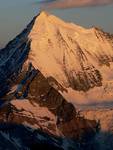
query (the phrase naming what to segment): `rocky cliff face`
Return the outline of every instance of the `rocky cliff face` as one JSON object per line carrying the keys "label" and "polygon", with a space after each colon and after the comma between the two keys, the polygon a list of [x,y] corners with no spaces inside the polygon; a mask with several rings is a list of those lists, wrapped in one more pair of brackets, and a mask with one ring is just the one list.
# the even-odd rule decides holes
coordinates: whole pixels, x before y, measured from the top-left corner
{"label": "rocky cliff face", "polygon": [[[94,120],[90,120],[86,119],[78,114],[78,113],[73,105],[65,100],[61,94],[52,87],[49,85],[48,81],[39,71],[34,69],[34,68],[30,63],[29,66],[27,70],[23,69],[23,72],[19,73],[18,80],[15,81],[14,86],[10,92],[5,95],[2,99],[3,104],[1,104],[0,121],[3,122],[15,123],[32,126],[31,127],[40,129],[48,133],[53,134],[59,136],[64,136],[78,140],[82,138],[83,137],[81,136],[86,137],[90,135],[95,135],[98,129],[98,123]],[[23,68],[26,67],[27,66],[23,66]]]}

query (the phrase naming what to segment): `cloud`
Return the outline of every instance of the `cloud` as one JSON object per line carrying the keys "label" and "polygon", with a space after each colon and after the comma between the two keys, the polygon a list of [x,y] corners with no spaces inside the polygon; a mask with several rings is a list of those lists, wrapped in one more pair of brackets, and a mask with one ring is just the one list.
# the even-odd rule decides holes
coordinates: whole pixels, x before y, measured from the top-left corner
{"label": "cloud", "polygon": [[113,0],[53,0],[53,2],[48,2],[49,1],[47,0],[47,3],[46,0],[44,4],[43,3],[43,8],[48,9],[52,9],[56,8],[60,9],[73,8],[81,7],[96,6],[106,5],[113,4]]}

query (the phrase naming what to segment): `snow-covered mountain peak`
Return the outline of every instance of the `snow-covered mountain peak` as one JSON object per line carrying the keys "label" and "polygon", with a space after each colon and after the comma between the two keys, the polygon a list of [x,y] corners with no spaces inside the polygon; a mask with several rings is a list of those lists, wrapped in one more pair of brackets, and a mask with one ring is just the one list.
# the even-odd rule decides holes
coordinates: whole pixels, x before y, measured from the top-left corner
{"label": "snow-covered mountain peak", "polygon": [[[113,58],[113,36],[100,30],[100,29],[94,27],[90,29],[86,29],[80,26],[76,25],[72,23],[68,23],[53,15],[42,11],[39,15],[34,18],[24,31],[8,44],[5,49],[1,51],[0,59],[1,63],[1,71],[4,64],[8,63],[7,67],[8,66],[14,69],[4,69],[4,76],[2,74],[1,85],[5,82],[2,81],[7,79],[11,73],[15,72],[15,68],[14,64],[18,65],[17,70],[18,74],[18,67],[20,70],[24,62],[27,64],[31,63],[35,69],[38,69],[48,80],[51,85],[58,90],[60,90],[59,87],[63,87],[64,91],[68,92],[66,96],[68,100],[74,100],[78,103],[85,103],[90,101],[95,102],[95,100],[99,99],[99,101],[107,98],[107,99],[111,100],[112,94],[105,93],[105,98],[100,95],[101,92],[97,93],[99,94],[95,99],[90,97],[88,94],[97,92],[98,88],[104,93],[104,87],[112,88],[112,76],[113,64],[112,66]],[[9,61],[13,59],[13,62]],[[86,97],[86,92],[87,92],[87,96]],[[6,89],[3,90],[6,91]]]}
{"label": "snow-covered mountain peak", "polygon": [[36,21],[37,19],[40,20],[44,20],[42,21],[46,20],[47,20],[47,19],[50,15],[48,12],[44,11],[40,12],[41,13],[37,16]]}
{"label": "snow-covered mountain peak", "polygon": [[[32,63],[35,68],[39,69],[46,78],[50,78],[51,77],[55,80],[65,88],[71,88],[76,91],[81,91],[85,92],[98,87],[102,87],[105,83],[106,80],[109,80],[109,76],[106,74],[106,70],[110,71],[108,67],[112,67],[113,55],[113,39],[110,35],[95,27],[88,29],[82,27],[74,24],[65,22],[57,17],[53,15],[42,12],[36,19],[28,37],[31,41],[30,50],[28,57],[28,60]],[[90,99],[88,98],[84,98],[84,94],[82,99]],[[70,95],[68,98],[69,99]],[[80,97],[82,96],[77,96]]]}
{"label": "snow-covered mountain peak", "polygon": [[[88,32],[88,29],[86,29],[78,25],[76,25],[72,23],[65,22],[59,18],[55,16],[44,11],[42,11],[36,18],[33,28],[30,35],[30,36],[34,37],[32,36],[35,31],[35,33],[38,32],[38,28],[42,28],[43,25],[43,28],[49,28],[50,30],[50,27],[52,32],[52,26],[54,26],[54,30],[56,29],[57,31],[60,27],[61,28],[67,29],[72,31],[75,30],[75,32],[81,32],[79,31],[84,32]],[[43,32],[45,31],[44,29]]]}

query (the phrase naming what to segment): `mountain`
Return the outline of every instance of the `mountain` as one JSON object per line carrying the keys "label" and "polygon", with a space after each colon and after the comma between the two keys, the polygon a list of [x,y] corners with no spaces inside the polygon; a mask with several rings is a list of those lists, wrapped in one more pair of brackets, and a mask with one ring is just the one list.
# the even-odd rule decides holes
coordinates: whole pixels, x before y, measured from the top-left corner
{"label": "mountain", "polygon": [[2,90],[1,95],[9,88],[8,85],[4,87],[7,78],[13,74],[13,73],[18,74],[18,72],[22,67],[23,63],[32,63],[35,69],[38,69],[47,79],[50,85],[51,85],[63,95],[67,100],[76,104],[86,104],[106,102],[110,102],[112,99],[112,79],[113,43],[113,35],[106,33],[99,29],[94,27],[90,29],[86,29],[74,24],[70,23],[66,23],[58,18],[43,11],[40,15],[35,17],[23,32],[8,44],[5,48],[1,50],[0,61],[0,66],[1,78],[0,85]]}
{"label": "mountain", "polygon": [[[72,23],[67,23],[56,17],[45,12],[41,12],[38,16],[34,17],[33,19],[22,32],[6,45],[6,47],[0,50],[0,126],[3,126],[5,132],[6,128],[9,135],[10,130],[9,126],[19,128],[18,133],[20,130],[20,126],[22,126],[22,130],[26,132],[26,127],[28,127],[32,130],[36,130],[37,134],[40,131],[52,138],[57,136],[58,139],[68,139],[70,144],[78,145],[77,150],[92,149],[97,149],[97,145],[103,146],[97,137],[102,136],[102,139],[106,137],[106,132],[109,136],[105,142],[110,140],[109,131],[112,136],[112,122],[113,118],[112,103],[112,91],[113,87],[112,80],[112,73],[113,67],[112,63],[113,59],[113,36],[97,28],[86,29]],[[104,126],[107,121],[107,116],[111,115],[106,127]],[[11,136],[8,136],[10,140],[8,141],[13,142]],[[106,112],[106,105],[109,106]],[[3,132],[1,129],[0,136]],[[99,144],[95,144],[95,139],[96,141]],[[17,133],[15,130],[15,134],[17,137]],[[101,132],[98,133],[99,129]]]}
{"label": "mountain", "polygon": [[[35,68],[38,68],[49,81],[49,83],[62,93],[67,100],[77,104],[84,104],[98,102],[100,103],[107,100],[109,102],[112,98],[112,71],[113,67],[112,63],[113,59],[113,36],[102,31],[96,28],[86,29],[71,23],[66,23],[58,18],[52,15],[42,12],[40,16],[36,20],[32,30],[29,35],[29,39],[31,40],[31,44],[30,51],[28,58],[32,63]],[[56,81],[61,85],[62,85],[65,90],[63,91],[56,86]],[[97,94],[94,93],[99,93]]]}

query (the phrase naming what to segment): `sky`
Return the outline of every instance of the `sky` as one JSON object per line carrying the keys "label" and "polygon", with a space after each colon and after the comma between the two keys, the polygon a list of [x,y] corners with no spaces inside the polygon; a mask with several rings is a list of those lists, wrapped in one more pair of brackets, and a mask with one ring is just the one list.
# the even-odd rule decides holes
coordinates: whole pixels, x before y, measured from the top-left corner
{"label": "sky", "polygon": [[[73,22],[87,28],[89,28],[93,26],[96,26],[103,29],[103,30],[108,32],[113,33],[113,0],[48,0],[51,1],[55,1],[51,3],[39,3],[45,0],[0,0],[0,48],[4,47],[7,43],[9,41],[15,37],[18,33],[20,33],[31,20],[33,17],[39,13],[40,9],[45,9],[51,13],[65,20],[66,21]],[[110,3],[109,4],[109,5],[106,4]]]}

